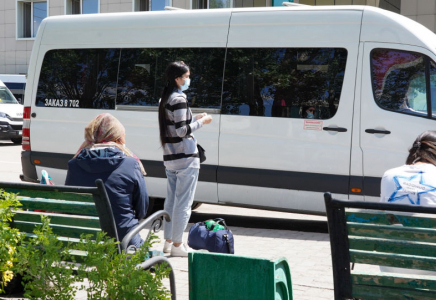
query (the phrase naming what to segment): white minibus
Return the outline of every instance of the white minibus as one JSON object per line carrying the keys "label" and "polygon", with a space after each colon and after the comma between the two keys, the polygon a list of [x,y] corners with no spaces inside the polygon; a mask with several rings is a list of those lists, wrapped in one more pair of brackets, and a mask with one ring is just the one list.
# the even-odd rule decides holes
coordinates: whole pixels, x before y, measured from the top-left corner
{"label": "white minibus", "polygon": [[56,184],[64,184],[68,163],[84,140],[84,128],[92,118],[103,112],[110,112],[123,123],[127,132],[127,145],[141,160],[148,174],[146,181],[150,196],[157,201],[166,197],[166,180],[158,131],[157,108],[163,85],[162,79],[165,67],[170,61],[181,60],[191,66],[191,88],[186,92],[192,111],[213,114],[213,122],[195,134],[197,139],[207,152],[207,160],[201,167],[195,202],[208,203],[304,213],[324,214],[323,192],[329,191],[342,198],[376,201],[380,194],[380,178],[387,169],[404,164],[409,146],[421,132],[436,126],[436,35],[415,21],[394,13],[367,6],[295,6],[291,7],[246,8],[122,13],[48,17],[41,23],[31,55],[25,98],[22,159],[23,171],[22,180],[37,182],[43,169],[47,170]]}

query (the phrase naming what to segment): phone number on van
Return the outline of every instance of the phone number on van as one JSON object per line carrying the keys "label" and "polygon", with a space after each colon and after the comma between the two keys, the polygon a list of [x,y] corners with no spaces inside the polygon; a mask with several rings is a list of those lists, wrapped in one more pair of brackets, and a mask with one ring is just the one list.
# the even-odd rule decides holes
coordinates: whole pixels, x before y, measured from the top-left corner
{"label": "phone number on van", "polygon": [[72,107],[79,108],[79,100],[72,100],[64,99],[66,100],[60,99],[45,99],[45,106],[48,107]]}

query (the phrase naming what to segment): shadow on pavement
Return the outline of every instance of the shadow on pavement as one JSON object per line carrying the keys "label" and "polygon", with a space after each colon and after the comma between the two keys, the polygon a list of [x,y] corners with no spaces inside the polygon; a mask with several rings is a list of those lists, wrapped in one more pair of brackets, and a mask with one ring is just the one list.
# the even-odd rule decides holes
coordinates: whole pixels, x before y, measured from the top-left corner
{"label": "shadow on pavement", "polygon": [[306,232],[323,233],[328,233],[327,221],[311,220],[290,219],[278,218],[271,218],[252,216],[228,215],[219,214],[201,213],[193,211],[189,222],[194,223],[216,218],[221,218],[225,219],[227,225],[231,228],[234,226],[237,227],[254,228],[267,229],[286,230]]}
{"label": "shadow on pavement", "polygon": [[0,140],[0,147],[7,147],[14,146],[21,147],[21,144],[15,144],[11,142],[5,141],[7,140],[3,141]]}

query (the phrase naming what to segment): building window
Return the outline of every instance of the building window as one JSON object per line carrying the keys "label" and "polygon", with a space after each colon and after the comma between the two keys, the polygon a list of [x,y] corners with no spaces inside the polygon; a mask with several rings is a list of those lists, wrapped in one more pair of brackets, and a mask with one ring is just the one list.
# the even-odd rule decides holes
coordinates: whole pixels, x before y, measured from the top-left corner
{"label": "building window", "polygon": [[66,0],[66,14],[90,14],[99,13],[99,1],[101,0]]}
{"label": "building window", "polygon": [[[232,1],[230,0],[192,0],[192,8],[195,9],[202,9],[223,8],[228,8],[232,7]],[[254,0],[250,0],[252,1]]]}
{"label": "building window", "polygon": [[161,11],[165,10],[165,6],[171,6],[171,4],[170,0],[150,0],[151,4],[150,5],[152,11]]}
{"label": "building window", "polygon": [[38,31],[40,25],[43,19],[47,17],[48,13],[47,12],[48,8],[47,1],[34,1],[17,1],[17,37],[22,38],[34,38]]}
{"label": "building window", "polygon": [[137,0],[135,1],[134,2],[134,11],[150,11],[150,0]]}
{"label": "building window", "polygon": [[[264,0],[234,0],[234,7],[238,8],[239,7],[263,7],[267,6],[266,1]],[[280,7],[284,1],[285,3],[285,0],[278,0],[275,2],[280,2]],[[273,6],[278,6],[273,3],[272,7]]]}

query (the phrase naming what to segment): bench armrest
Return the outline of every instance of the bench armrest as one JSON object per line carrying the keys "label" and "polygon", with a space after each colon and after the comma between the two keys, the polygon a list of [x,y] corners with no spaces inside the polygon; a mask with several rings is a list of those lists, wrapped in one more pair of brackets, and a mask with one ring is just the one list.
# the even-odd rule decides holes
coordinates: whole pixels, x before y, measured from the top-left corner
{"label": "bench armrest", "polygon": [[175,276],[174,271],[171,264],[167,258],[162,256],[158,256],[149,259],[142,263],[138,265],[136,267],[145,270],[147,270],[156,265],[164,263],[167,263],[169,268],[171,269],[169,277],[170,283],[170,290],[172,295],[171,298],[172,300],[176,300],[176,291]]}
{"label": "bench armrest", "polygon": [[133,229],[129,232],[127,234],[123,239],[121,243],[121,247],[122,251],[126,251],[130,241],[134,236],[146,227],[150,226],[151,224],[151,228],[150,230],[154,232],[158,232],[161,228],[163,224],[163,220],[162,217],[164,217],[167,222],[171,221],[170,215],[165,211],[161,210],[156,212],[147,218],[140,221],[138,225]]}

